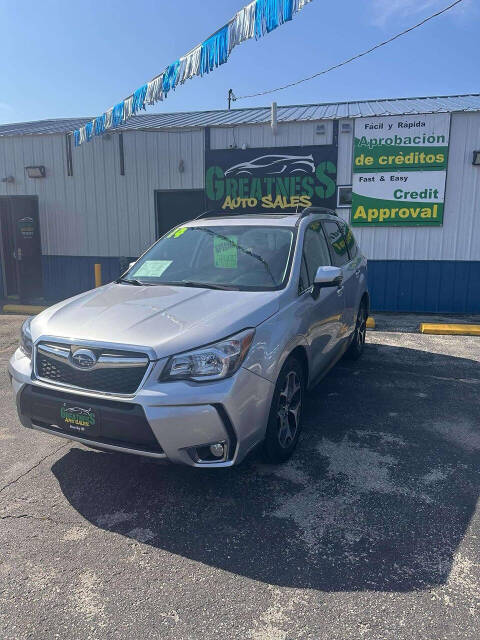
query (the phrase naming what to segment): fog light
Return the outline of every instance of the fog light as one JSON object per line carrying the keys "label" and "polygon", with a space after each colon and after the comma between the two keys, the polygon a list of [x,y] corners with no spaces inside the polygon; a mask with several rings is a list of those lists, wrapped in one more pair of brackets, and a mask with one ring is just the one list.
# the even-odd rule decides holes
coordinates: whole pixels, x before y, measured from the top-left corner
{"label": "fog light", "polygon": [[210,464],[224,462],[228,459],[228,442],[217,442],[215,443],[202,445],[194,447],[188,449],[188,452],[194,462],[201,464]]}
{"label": "fog light", "polygon": [[217,443],[210,446],[210,450],[211,454],[217,458],[222,458],[224,455],[224,445],[220,443]]}

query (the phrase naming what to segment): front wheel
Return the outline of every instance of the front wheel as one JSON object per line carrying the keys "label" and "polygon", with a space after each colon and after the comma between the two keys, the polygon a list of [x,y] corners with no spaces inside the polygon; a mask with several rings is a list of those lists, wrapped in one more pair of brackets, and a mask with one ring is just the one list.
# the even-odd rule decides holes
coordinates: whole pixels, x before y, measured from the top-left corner
{"label": "front wheel", "polygon": [[367,313],[366,306],[362,301],[357,316],[356,325],[351,344],[350,345],[345,354],[348,359],[355,360],[359,359],[363,353],[366,336]]}
{"label": "front wheel", "polygon": [[272,401],[266,435],[263,448],[264,457],[267,462],[277,464],[288,460],[296,447],[300,433],[303,404],[305,389],[305,378],[302,366],[296,358],[289,357],[282,368],[277,381]]}

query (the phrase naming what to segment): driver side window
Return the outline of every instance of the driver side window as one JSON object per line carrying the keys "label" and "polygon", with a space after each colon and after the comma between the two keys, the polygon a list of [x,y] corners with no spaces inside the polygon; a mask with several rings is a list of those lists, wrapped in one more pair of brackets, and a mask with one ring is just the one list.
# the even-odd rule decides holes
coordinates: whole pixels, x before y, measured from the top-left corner
{"label": "driver side window", "polygon": [[300,288],[300,292],[306,289],[312,285],[317,271],[320,266],[327,266],[331,265],[330,256],[327,243],[320,220],[310,224],[305,233],[301,277]]}

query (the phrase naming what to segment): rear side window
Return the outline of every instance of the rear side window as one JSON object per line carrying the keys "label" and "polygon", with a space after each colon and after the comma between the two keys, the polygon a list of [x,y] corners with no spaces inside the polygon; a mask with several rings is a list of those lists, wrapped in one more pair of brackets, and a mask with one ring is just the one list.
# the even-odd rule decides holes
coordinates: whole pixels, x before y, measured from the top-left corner
{"label": "rear side window", "polygon": [[346,264],[349,260],[349,255],[345,238],[340,228],[339,224],[333,221],[324,221],[323,223],[328,240],[333,264],[335,266],[340,267]]}
{"label": "rear side window", "polygon": [[338,223],[344,236],[346,243],[348,252],[351,260],[358,256],[359,250],[358,245],[357,245],[352,231],[345,221],[339,219]]}
{"label": "rear side window", "polygon": [[321,223],[318,221],[310,224],[305,233],[304,246],[304,257],[309,284],[313,283],[316,272],[320,266],[331,265],[331,261],[327,243],[322,227]]}
{"label": "rear side window", "polygon": [[358,253],[359,253],[359,249],[352,231],[350,227],[345,224],[344,227],[344,231],[346,242],[347,248],[350,255],[351,260],[357,257]]}

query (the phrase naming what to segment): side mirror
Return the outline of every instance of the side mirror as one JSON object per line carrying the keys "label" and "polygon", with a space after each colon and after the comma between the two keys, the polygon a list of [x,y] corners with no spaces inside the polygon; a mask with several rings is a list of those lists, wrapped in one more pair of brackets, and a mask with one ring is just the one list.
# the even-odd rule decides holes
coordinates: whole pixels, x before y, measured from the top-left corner
{"label": "side mirror", "polygon": [[134,262],[130,262],[128,266],[128,270],[129,270],[135,265],[136,261],[132,261]]}
{"label": "side mirror", "polygon": [[320,266],[317,271],[314,280],[314,285],[313,292],[314,296],[318,296],[321,288],[330,287],[341,287],[343,280],[343,275],[342,271],[339,267],[331,266]]}

